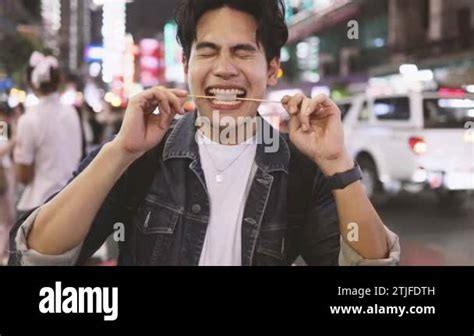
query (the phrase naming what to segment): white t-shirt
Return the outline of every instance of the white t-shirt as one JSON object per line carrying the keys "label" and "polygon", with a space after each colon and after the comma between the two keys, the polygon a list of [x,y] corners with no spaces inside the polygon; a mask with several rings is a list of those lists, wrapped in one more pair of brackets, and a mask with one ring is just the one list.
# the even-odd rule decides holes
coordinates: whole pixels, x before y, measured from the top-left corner
{"label": "white t-shirt", "polygon": [[[246,191],[255,157],[257,146],[253,138],[241,144],[233,146],[221,145],[208,139],[198,132],[198,144],[202,166],[210,199],[210,217],[203,248],[199,262],[199,266],[238,266],[242,265],[241,256],[241,225],[247,196]],[[217,170],[224,170],[221,174]],[[216,177],[220,174],[221,178]]]}
{"label": "white t-shirt", "polygon": [[82,150],[82,141],[79,116],[74,108],[61,104],[59,94],[53,94],[41,98],[39,104],[28,109],[26,113],[18,120],[17,141],[14,153],[14,159],[17,164],[29,165],[34,164],[34,176],[32,182],[26,187],[17,208],[22,211],[29,210],[41,205],[51,196],[65,186],[80,162]]}
{"label": "white t-shirt", "polygon": [[[10,157],[10,152],[9,152],[2,156],[0,156],[0,166],[7,169],[12,167],[12,161]],[[8,141],[2,141],[0,138],[0,150],[4,150],[10,145]]]}

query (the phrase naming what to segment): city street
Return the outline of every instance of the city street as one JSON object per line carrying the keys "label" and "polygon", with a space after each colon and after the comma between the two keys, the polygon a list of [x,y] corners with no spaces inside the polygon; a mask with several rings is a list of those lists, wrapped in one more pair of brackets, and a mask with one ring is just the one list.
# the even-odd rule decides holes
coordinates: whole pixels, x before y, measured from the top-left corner
{"label": "city street", "polygon": [[467,206],[461,209],[449,209],[441,207],[434,195],[427,193],[418,195],[402,194],[392,199],[383,206],[379,207],[380,214],[388,227],[400,236],[402,253],[401,258],[401,265],[433,266],[438,265],[474,265],[474,197],[470,197]]}

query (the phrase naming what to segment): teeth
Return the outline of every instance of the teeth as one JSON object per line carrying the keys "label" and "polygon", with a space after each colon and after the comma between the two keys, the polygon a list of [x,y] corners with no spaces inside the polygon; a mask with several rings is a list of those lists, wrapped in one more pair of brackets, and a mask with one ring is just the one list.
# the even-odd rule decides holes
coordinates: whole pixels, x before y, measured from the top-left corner
{"label": "teeth", "polygon": [[209,90],[209,92],[215,95],[222,94],[226,94],[240,95],[245,93],[245,91],[244,90],[236,89],[227,89],[213,88]]}
{"label": "teeth", "polygon": [[215,104],[222,105],[226,105],[233,106],[238,105],[241,103],[238,101],[230,101],[216,100],[211,101]]}
{"label": "teeth", "polygon": [[222,94],[224,93],[219,93],[214,96],[216,96],[216,100],[221,101],[235,101],[237,100],[237,96],[236,94],[228,93]]}
{"label": "teeth", "polygon": [[212,88],[207,91],[209,95],[212,95],[216,97],[213,101],[214,104],[224,105],[231,106],[236,106],[240,104],[241,102],[236,99],[238,99],[238,95],[244,95],[246,91],[239,89],[235,88],[235,89]]}

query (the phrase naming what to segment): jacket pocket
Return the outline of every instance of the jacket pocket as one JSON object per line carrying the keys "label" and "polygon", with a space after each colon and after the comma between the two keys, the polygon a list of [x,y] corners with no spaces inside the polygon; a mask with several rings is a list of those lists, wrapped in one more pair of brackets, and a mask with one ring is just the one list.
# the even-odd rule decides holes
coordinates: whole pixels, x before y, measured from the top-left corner
{"label": "jacket pocket", "polygon": [[[265,256],[266,258],[269,257],[275,259],[275,265],[280,264],[286,260],[286,239],[287,227],[280,227],[278,228],[272,228],[266,229],[261,231],[256,252],[261,255]],[[267,265],[267,262],[263,263]]]}
{"label": "jacket pocket", "polygon": [[180,219],[180,212],[176,209],[163,202],[156,201],[156,200],[147,196],[138,208],[133,220],[133,239],[130,240],[133,264],[151,266],[168,265],[171,259],[171,248],[176,237],[177,226]]}
{"label": "jacket pocket", "polygon": [[142,204],[138,209],[135,219],[135,224],[141,233],[146,234],[172,234],[175,230],[179,217],[180,213],[172,207],[147,196]]}

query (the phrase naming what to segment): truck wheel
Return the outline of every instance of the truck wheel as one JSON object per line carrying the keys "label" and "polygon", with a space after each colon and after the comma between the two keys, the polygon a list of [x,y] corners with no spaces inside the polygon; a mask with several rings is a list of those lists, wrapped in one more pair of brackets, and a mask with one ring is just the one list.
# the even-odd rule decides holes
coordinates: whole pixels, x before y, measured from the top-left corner
{"label": "truck wheel", "polygon": [[386,200],[383,190],[383,186],[378,177],[377,171],[374,162],[369,158],[364,157],[356,159],[361,169],[363,178],[362,183],[370,200],[375,204],[380,205]]}

